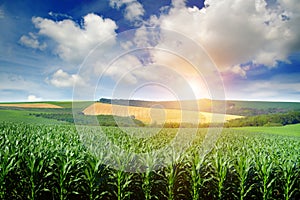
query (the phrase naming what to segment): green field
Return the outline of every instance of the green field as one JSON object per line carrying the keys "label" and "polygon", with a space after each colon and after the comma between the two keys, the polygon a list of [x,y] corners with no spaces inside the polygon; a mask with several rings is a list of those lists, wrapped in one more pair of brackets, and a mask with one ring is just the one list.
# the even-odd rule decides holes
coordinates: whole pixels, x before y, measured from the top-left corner
{"label": "green field", "polygon": [[[101,133],[96,127],[81,127],[82,132],[77,133],[75,126],[65,125],[45,125],[25,124],[2,122],[0,126],[1,148],[0,146],[1,164],[0,176],[1,182],[0,199],[132,199],[299,199],[300,169],[299,159],[300,143],[300,137],[287,137],[269,134],[250,133],[240,130],[224,129],[214,148],[204,154],[203,141],[208,129],[198,129],[193,141],[188,148],[183,151],[176,151],[176,146],[169,146],[180,129],[170,129],[132,128],[122,129],[110,127],[103,128]],[[181,133],[186,138],[191,137],[191,133],[196,129],[183,129]],[[133,153],[147,155],[139,160]],[[112,144],[108,149],[108,143]]]}
{"label": "green field", "polygon": [[[19,122],[39,124],[58,124],[65,123],[67,122],[59,121],[58,121],[54,119],[39,118],[32,115],[30,114],[37,113],[41,113],[41,111],[40,109],[36,110],[37,109],[31,110],[12,110],[8,109],[4,110],[5,109],[0,109],[0,122]],[[43,110],[43,112],[47,112],[45,111]]]}
{"label": "green field", "polygon": [[93,101],[62,101],[40,101],[35,102],[0,102],[0,104],[30,104],[34,104],[43,103],[55,105],[60,106],[64,108],[70,108],[70,110],[73,106],[73,104],[77,106],[82,108],[86,107],[91,104],[95,102]]}
{"label": "green field", "polygon": [[[39,124],[61,124],[61,123],[65,124],[67,122],[65,121],[59,120],[43,117],[36,117],[37,114],[52,114],[73,115],[73,102],[69,101],[62,102],[58,101],[50,101],[48,102],[14,102],[0,103],[1,104],[27,104],[44,103],[51,104],[63,107],[61,108],[30,108],[10,107],[0,106],[0,122],[2,121],[15,122],[23,122]],[[74,106],[74,111],[81,111],[86,107],[92,104],[94,102],[88,101],[83,101],[81,102],[75,102]]]}
{"label": "green field", "polygon": [[288,136],[295,136],[300,137],[300,124],[293,124],[295,125],[290,125],[275,127],[246,127],[234,128],[237,130],[242,130],[250,132],[259,133],[275,134],[279,135]]}
{"label": "green field", "polygon": [[[300,199],[300,124],[272,127],[211,128],[187,128],[113,127],[119,125],[111,122],[116,119],[112,116],[102,116],[97,118],[104,126],[85,126],[72,123],[72,111],[70,102],[54,102],[64,108],[53,109],[47,108],[30,108],[0,107],[0,199],[106,199],[169,199],[241,199]],[[77,106],[77,112],[89,103],[83,102]],[[127,118],[122,118],[123,126],[130,126]],[[83,122],[90,117],[82,116]]]}

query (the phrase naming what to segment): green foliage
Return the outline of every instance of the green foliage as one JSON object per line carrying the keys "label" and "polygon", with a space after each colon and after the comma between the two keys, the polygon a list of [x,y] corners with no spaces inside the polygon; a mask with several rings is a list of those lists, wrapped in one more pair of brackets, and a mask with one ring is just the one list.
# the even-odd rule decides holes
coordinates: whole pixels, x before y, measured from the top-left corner
{"label": "green foliage", "polygon": [[[199,129],[190,147],[185,152],[176,152],[174,147],[167,147],[164,152],[155,151],[163,148],[171,142],[179,129],[133,128],[102,127],[100,133],[94,126],[82,126],[84,133],[79,136],[74,125],[43,125],[19,123],[6,123],[0,122],[0,199],[7,199],[300,199],[300,161],[300,138],[258,133],[252,133],[230,129],[224,129],[213,150],[206,154],[202,154],[201,145],[204,139],[207,129]],[[139,153],[147,153],[140,164],[132,152]],[[123,151],[113,151],[107,148],[108,141],[113,144]],[[192,129],[181,129],[188,137]],[[129,166],[132,171],[128,170],[125,166]],[[135,169],[145,169],[140,171]]]}
{"label": "green foliage", "polygon": [[300,123],[300,112],[297,112],[293,111],[295,112],[282,113],[263,115],[253,116],[242,118],[235,119],[231,120],[224,125],[227,127],[234,127],[253,126],[278,126],[282,126],[290,124],[295,124]]}
{"label": "green foliage", "polygon": [[[95,116],[88,116],[81,114],[76,116],[75,121],[76,119],[76,124],[81,125],[91,125],[98,126],[96,125],[105,126],[115,126],[115,127],[119,126],[124,127],[141,126],[145,126],[143,122],[132,117],[127,117],[108,115],[100,115],[96,116],[97,121],[96,119],[95,121]],[[53,119],[70,123],[74,123],[74,119],[73,114],[69,113],[33,113],[34,116],[39,117],[50,119]]]}
{"label": "green foliage", "polygon": [[18,123],[23,122],[35,124],[59,124],[66,123],[62,121],[58,121],[54,119],[38,118],[33,115],[34,112],[32,111],[20,109],[19,110],[15,109],[1,109],[1,106],[0,109],[0,122],[14,122]]}

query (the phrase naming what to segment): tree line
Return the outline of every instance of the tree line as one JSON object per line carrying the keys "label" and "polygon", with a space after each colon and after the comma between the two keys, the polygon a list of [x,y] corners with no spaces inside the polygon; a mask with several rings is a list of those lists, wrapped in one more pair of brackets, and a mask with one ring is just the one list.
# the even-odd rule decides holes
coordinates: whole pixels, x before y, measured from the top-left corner
{"label": "tree line", "polygon": [[282,126],[290,124],[295,124],[300,123],[300,112],[298,111],[294,111],[285,113],[267,114],[254,116],[250,116],[243,118],[235,119],[231,120],[226,123],[225,122],[225,127],[234,127],[253,126]]}

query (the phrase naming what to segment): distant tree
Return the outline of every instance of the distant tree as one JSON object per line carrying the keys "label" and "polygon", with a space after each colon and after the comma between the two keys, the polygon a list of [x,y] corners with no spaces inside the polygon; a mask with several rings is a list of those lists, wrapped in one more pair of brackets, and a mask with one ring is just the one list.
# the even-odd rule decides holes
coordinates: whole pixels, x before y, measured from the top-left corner
{"label": "distant tree", "polygon": [[268,126],[272,125],[276,126],[280,124],[280,125],[284,125],[300,123],[300,112],[296,111],[293,112],[283,113],[270,114],[264,115],[251,116],[243,118],[235,119],[231,120],[226,123],[226,127],[233,127],[252,126]]}

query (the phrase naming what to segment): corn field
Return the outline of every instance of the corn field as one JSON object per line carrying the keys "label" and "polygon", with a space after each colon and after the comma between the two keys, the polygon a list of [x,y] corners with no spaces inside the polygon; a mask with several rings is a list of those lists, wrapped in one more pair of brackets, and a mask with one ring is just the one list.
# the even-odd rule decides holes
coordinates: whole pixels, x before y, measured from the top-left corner
{"label": "corn field", "polygon": [[[177,133],[177,129],[162,129],[157,134],[153,134],[153,128],[131,128],[126,131],[118,128],[107,127],[103,129],[105,138],[91,127],[84,127],[85,134],[78,134],[75,127],[70,125],[43,125],[0,123],[0,199],[111,199],[121,200],[126,199],[224,199],[300,199],[300,137],[293,137],[250,133],[229,129],[224,129],[213,149],[208,154],[201,154],[201,145],[208,129],[198,129],[194,140],[186,150],[178,154],[169,149],[170,159],[166,165],[158,165],[166,161],[153,149],[159,149],[171,142]],[[122,163],[118,162],[119,154],[107,154],[105,150],[108,141],[112,142],[122,149],[131,152],[147,152],[143,163],[147,163],[141,171],[131,172],[122,168]],[[134,166],[135,157],[128,154],[126,162]],[[188,137],[191,129],[183,129]],[[114,163],[106,161],[113,157]],[[149,137],[141,137],[146,133]]]}

